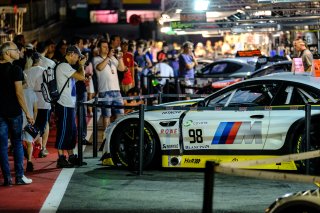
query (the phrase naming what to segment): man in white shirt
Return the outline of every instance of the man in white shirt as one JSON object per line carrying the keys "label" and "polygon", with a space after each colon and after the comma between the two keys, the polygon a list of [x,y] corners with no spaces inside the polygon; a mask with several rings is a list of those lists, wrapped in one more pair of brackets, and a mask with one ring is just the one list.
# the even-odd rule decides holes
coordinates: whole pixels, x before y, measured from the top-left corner
{"label": "man in white shirt", "polygon": [[164,86],[166,84],[166,80],[170,78],[168,77],[174,77],[174,72],[172,67],[166,63],[164,62],[159,62],[161,63],[157,63],[154,68],[154,74],[158,77],[166,77],[164,78],[158,78],[158,81],[161,86]]}
{"label": "man in white shirt", "polygon": [[[122,56],[120,52],[118,58],[114,57],[115,52],[114,49],[109,49],[109,46],[107,40],[100,40],[97,46],[99,50],[99,56],[94,57],[93,64],[97,74],[98,86],[98,94],[100,98],[104,98],[107,100],[102,103],[109,105],[114,105],[116,106],[123,105],[123,100],[120,91],[120,87],[118,77],[117,70],[124,71],[125,67],[123,63]],[[110,123],[111,109],[109,108],[102,108],[103,124],[105,129]],[[115,109],[115,113],[117,117],[118,117],[124,114],[124,109]]]}
{"label": "man in white shirt", "polygon": [[[67,53],[65,57],[65,61],[57,65],[56,70],[56,77],[58,89],[61,94],[60,98],[57,102],[55,108],[55,112],[57,120],[57,132],[55,148],[57,148],[59,157],[57,161],[57,168],[68,168],[72,167],[78,163],[78,159],[76,155],[74,155],[73,150],[75,147],[77,139],[77,132],[75,120],[76,94],[76,88],[75,86],[76,80],[84,81],[85,79],[84,65],[86,60],[81,54],[79,50],[75,46],[71,46],[67,48]],[[72,69],[72,65],[79,63],[79,70]],[[69,156],[68,162],[64,154],[65,149]]]}

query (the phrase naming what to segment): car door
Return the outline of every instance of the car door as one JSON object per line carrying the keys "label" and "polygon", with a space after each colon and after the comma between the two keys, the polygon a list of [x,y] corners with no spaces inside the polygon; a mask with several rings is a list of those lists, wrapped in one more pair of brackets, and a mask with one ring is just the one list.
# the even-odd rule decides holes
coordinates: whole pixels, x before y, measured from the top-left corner
{"label": "car door", "polygon": [[280,84],[272,83],[251,82],[248,84],[241,84],[241,86],[236,85],[231,88],[210,97],[205,101],[208,108],[216,110],[188,111],[183,119],[182,128],[182,133],[184,150],[189,150],[195,152],[202,150],[210,150],[214,152],[216,150],[262,150],[268,133],[269,123],[269,112],[268,108]]}
{"label": "car door", "polygon": [[[292,124],[299,119],[305,117],[305,111],[297,108],[299,106],[303,106],[307,103],[318,103],[319,98],[319,94],[310,87],[300,85],[292,84],[287,84],[282,87],[275,100],[272,104],[273,106],[270,112],[270,125],[268,138],[267,142],[264,147],[265,150],[275,150],[279,149],[284,145],[287,133]],[[317,110],[313,110],[312,113],[316,113]]]}

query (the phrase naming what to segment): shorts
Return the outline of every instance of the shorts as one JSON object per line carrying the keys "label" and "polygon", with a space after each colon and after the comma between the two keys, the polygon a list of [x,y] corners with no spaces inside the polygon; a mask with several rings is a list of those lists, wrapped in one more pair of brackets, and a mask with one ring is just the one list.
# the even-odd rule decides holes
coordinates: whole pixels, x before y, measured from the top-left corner
{"label": "shorts", "polygon": [[56,125],[57,132],[56,135],[56,139],[55,148],[61,150],[71,150],[75,148],[77,140],[77,130],[75,120],[76,122],[75,115],[75,108],[65,107],[59,104],[56,104],[55,115],[57,120]]}
{"label": "shorts", "polygon": [[23,130],[22,133],[22,140],[29,143],[33,143],[34,139],[29,133]]}
{"label": "shorts", "polygon": [[[185,84],[185,86],[190,87],[194,86],[194,80],[191,80],[186,78],[186,79],[181,82]],[[185,89],[185,94],[193,94],[194,93],[194,89],[188,88]]]}
{"label": "shorts", "polygon": [[95,93],[94,86],[92,78],[89,80],[89,84],[86,89],[87,89],[87,93]]}
{"label": "shorts", "polygon": [[[107,100],[100,102],[103,104],[107,105],[122,106],[124,105],[122,96],[121,95],[120,91],[105,91],[107,92],[103,92],[99,93],[99,98],[104,98]],[[102,116],[105,117],[111,117],[112,113],[111,112],[111,108],[102,107],[101,112]],[[124,114],[124,109],[114,108],[116,109],[113,109],[115,114]]]}
{"label": "shorts", "polygon": [[41,138],[42,137],[46,128],[47,123],[49,120],[50,110],[48,109],[38,109],[37,117],[35,122],[35,126],[39,129],[40,133]]}
{"label": "shorts", "polygon": [[132,87],[133,89],[133,84],[123,85],[125,84],[120,84],[121,89],[124,93],[128,93],[126,92],[131,89]]}

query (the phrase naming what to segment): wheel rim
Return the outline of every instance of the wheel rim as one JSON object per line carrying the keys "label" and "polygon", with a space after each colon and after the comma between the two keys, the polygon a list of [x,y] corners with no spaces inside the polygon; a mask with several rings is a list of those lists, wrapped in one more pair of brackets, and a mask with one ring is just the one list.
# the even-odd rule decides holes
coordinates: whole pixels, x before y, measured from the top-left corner
{"label": "wheel rim", "polygon": [[[119,163],[125,166],[132,168],[138,168],[139,162],[139,129],[137,123],[130,123],[127,125],[123,125],[116,134],[116,140],[112,144],[111,150],[113,151],[113,155]],[[143,159],[143,166],[146,167],[150,165],[153,159],[155,152],[155,140],[153,139],[153,135],[151,131],[146,127],[144,129]]]}

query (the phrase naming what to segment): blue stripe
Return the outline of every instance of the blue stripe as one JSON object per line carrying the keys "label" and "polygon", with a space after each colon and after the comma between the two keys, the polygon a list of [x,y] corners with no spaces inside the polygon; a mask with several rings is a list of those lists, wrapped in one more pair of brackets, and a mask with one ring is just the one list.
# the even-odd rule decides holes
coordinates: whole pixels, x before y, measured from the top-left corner
{"label": "blue stripe", "polygon": [[224,129],[222,135],[220,139],[219,144],[225,144],[231,130],[234,124],[234,122],[227,122],[227,124]]}
{"label": "blue stripe", "polygon": [[63,123],[62,128],[61,135],[58,147],[60,150],[60,148],[62,145],[65,137],[66,129],[67,114],[67,110],[64,106],[63,109]]}
{"label": "blue stripe", "polygon": [[212,144],[219,144],[219,139],[220,141],[221,136],[223,133],[225,126],[226,128],[227,122],[221,122],[218,127],[215,133],[214,137],[212,141]]}

